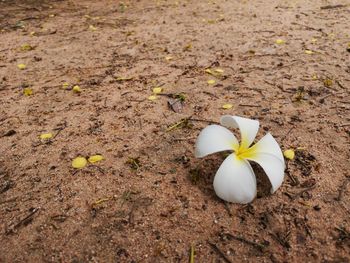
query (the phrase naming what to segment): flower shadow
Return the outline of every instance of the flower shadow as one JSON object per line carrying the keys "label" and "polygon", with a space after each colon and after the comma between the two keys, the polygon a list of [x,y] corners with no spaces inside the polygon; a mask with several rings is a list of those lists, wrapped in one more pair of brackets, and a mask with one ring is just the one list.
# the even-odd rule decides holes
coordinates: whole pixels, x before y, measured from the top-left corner
{"label": "flower shadow", "polygon": [[[215,194],[213,186],[213,181],[216,173],[222,163],[230,152],[223,152],[220,154],[211,155],[197,162],[197,161],[190,166],[189,175],[188,177],[192,184],[199,188],[205,195],[209,196],[214,199],[219,199]],[[257,182],[257,198],[264,198],[271,195],[271,190],[272,186],[266,174],[262,168],[258,164],[254,162],[250,162],[255,174]]]}

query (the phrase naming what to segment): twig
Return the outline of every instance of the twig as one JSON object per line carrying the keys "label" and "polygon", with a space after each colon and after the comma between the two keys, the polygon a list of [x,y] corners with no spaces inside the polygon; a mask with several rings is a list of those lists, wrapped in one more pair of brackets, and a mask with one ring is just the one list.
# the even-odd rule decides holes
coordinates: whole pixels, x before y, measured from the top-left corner
{"label": "twig", "polygon": [[320,7],[321,10],[333,9],[347,7],[347,5],[342,4],[339,4],[335,5],[328,5]]}
{"label": "twig", "polygon": [[342,198],[345,190],[346,190],[346,188],[350,180],[349,181],[350,177],[348,177],[345,179],[345,183],[344,181],[339,188],[337,197],[334,198],[334,200],[339,201],[341,201]]}
{"label": "twig", "polygon": [[302,195],[310,190],[314,189],[315,187],[315,185],[312,186],[307,188],[306,188],[297,193],[293,194],[293,195],[287,192],[285,193],[291,200],[295,200],[296,199]]}
{"label": "twig", "polygon": [[269,232],[270,236],[271,236],[281,245],[288,250],[292,247],[290,246],[289,242],[285,239],[290,235],[290,232],[287,233],[285,237],[282,238],[279,234],[276,234],[272,232]]}
{"label": "twig", "polygon": [[229,239],[233,239],[241,242],[251,246],[260,251],[262,251],[265,247],[265,245],[252,241],[248,240],[243,237],[239,236],[235,236],[229,233],[225,233],[225,236],[229,238]]}
{"label": "twig", "polygon": [[210,242],[211,241],[207,241],[208,243],[211,247],[218,255],[222,257],[223,260],[227,263],[232,263],[226,256],[215,244]]}
{"label": "twig", "polygon": [[190,263],[194,263],[194,247],[192,243],[190,251]]}
{"label": "twig", "polygon": [[40,209],[40,207],[36,208],[32,209],[32,210],[27,216],[22,219],[16,224],[13,227],[6,231],[6,235],[7,234],[13,233],[13,231],[22,225],[25,224],[29,223],[32,219],[32,218],[36,212],[37,213]]}
{"label": "twig", "polygon": [[252,107],[261,107],[261,105],[257,105],[243,104],[239,104],[239,106]]}

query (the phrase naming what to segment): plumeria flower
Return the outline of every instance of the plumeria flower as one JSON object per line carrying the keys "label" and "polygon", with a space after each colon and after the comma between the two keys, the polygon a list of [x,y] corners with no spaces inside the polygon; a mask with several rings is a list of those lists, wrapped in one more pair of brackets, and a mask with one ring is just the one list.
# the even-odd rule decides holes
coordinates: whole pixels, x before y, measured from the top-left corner
{"label": "plumeria flower", "polygon": [[[221,125],[209,125],[201,131],[197,139],[196,144],[195,155],[199,158],[204,157],[210,154],[222,151],[232,151],[232,153],[224,160],[216,174],[213,183],[216,194],[225,201],[244,204],[252,201],[256,195],[256,178],[249,161],[254,161],[262,167],[269,179],[272,186],[271,193],[273,193],[283,184],[285,164],[282,152],[278,144],[271,134],[268,133],[251,147],[259,128],[259,121],[236,116],[226,115],[220,119]],[[237,139],[233,133],[228,128],[239,128],[241,135],[241,144]]]}

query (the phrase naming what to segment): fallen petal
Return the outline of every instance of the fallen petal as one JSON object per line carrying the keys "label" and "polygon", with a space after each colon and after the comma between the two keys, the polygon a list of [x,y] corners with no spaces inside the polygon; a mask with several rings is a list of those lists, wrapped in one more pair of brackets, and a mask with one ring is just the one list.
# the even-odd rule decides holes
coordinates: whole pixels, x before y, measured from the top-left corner
{"label": "fallen petal", "polygon": [[203,129],[200,133],[196,141],[195,154],[197,158],[203,157],[210,154],[222,151],[238,149],[239,145],[238,141],[232,132],[226,128],[218,125],[210,125]]}
{"label": "fallen petal", "polygon": [[222,199],[229,202],[245,204],[251,202],[255,198],[256,194],[256,179],[253,171],[250,165],[246,160],[239,158],[233,153],[227,157],[221,165],[215,176],[214,181],[214,189],[217,195]]}
{"label": "fallen petal", "polygon": [[255,138],[259,128],[259,122],[255,120],[250,119],[237,116],[225,115],[223,116],[222,116],[220,121],[221,125],[222,125],[228,128],[238,128],[240,129],[241,137],[241,148],[246,149],[251,145]]}

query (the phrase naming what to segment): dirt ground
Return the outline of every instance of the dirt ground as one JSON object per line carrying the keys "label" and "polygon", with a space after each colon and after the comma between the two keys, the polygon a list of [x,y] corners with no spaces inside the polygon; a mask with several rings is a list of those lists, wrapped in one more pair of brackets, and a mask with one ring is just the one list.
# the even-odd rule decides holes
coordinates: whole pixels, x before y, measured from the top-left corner
{"label": "dirt ground", "polygon": [[[93,0],[71,1],[1,0],[0,8],[0,262],[191,262],[191,252],[195,262],[350,262],[350,177],[349,170],[350,102],[349,98],[350,72],[350,4],[348,0],[283,0],[245,1],[241,0],[175,1],[149,0],[129,1]],[[218,154],[199,160],[194,157],[194,144],[199,131],[209,124],[217,122],[223,114],[231,114],[260,120],[259,139],[269,130],[283,149],[296,148],[296,159],[288,161],[283,185],[274,195],[266,194],[269,184],[259,170],[258,197],[249,205],[227,204],[216,197],[212,185],[214,175],[225,156]],[[78,156],[88,157],[100,153],[105,159],[79,170],[72,167],[72,160]],[[153,87],[162,87],[163,93],[150,100]],[[53,137],[47,141],[39,138],[42,133],[52,133]],[[223,104],[233,104],[231,109],[223,109]],[[80,92],[72,91],[74,85],[80,86]]]}

